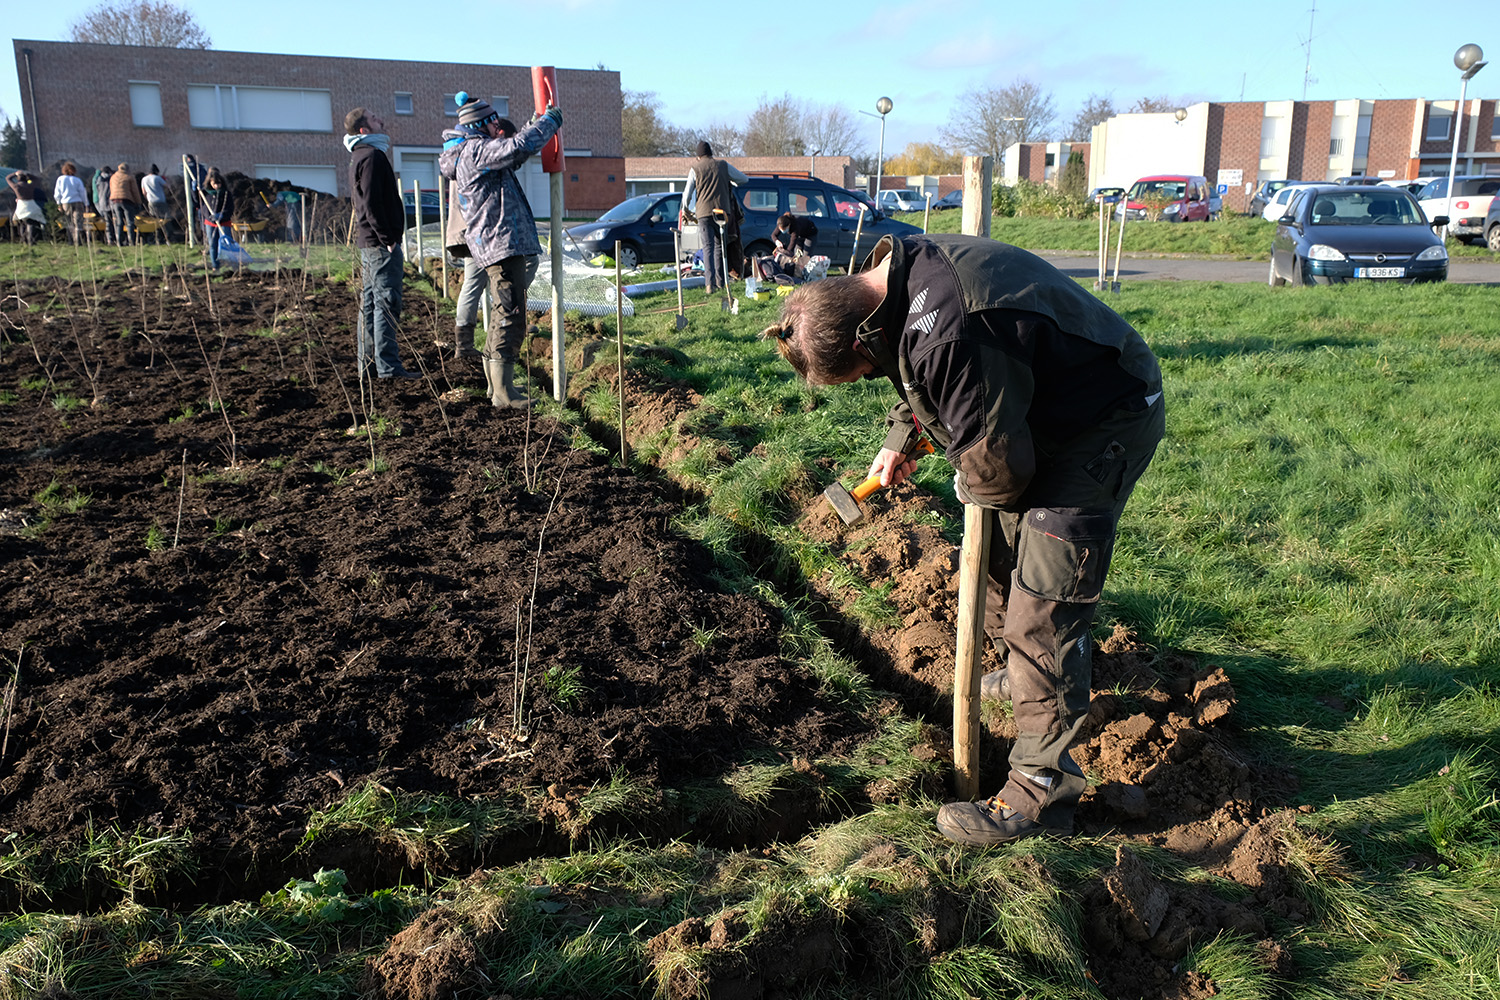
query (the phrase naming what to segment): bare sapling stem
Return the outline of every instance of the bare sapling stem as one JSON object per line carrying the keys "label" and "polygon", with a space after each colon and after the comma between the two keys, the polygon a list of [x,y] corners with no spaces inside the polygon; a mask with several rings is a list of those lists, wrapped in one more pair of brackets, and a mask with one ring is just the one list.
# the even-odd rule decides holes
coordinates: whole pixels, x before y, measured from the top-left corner
{"label": "bare sapling stem", "polygon": [[[217,407],[226,426],[228,437],[228,466],[232,469],[238,467],[238,459],[237,438],[235,430],[227,412],[227,405],[220,387],[218,357],[210,360],[195,321],[193,327],[200,350],[208,370],[213,397],[211,404]],[[222,354],[224,342],[221,337],[220,354]]]}
{"label": "bare sapling stem", "polygon": [[172,547],[175,549],[178,545],[180,534],[180,530],[185,501],[185,495],[187,479],[186,474],[186,464],[189,451],[185,448],[182,456],[180,480],[179,503]]}
{"label": "bare sapling stem", "polygon": [[4,731],[3,740],[0,740],[0,761],[4,760],[8,752],[8,741],[11,728],[14,707],[21,669],[21,663],[24,650],[24,645],[18,650],[14,665],[13,672],[3,699]]}
{"label": "bare sapling stem", "polygon": [[513,640],[512,733],[524,739],[529,733],[526,716],[525,703],[525,680],[522,661],[523,619],[524,601],[517,601],[515,607],[515,616]]}
{"label": "bare sapling stem", "polygon": [[566,463],[559,476],[538,534],[537,552],[533,564],[533,577],[526,616],[524,648],[520,642],[520,625],[518,620],[517,631],[517,648],[516,659],[520,660],[519,681],[523,691],[529,674],[529,667],[532,649],[532,640],[537,591],[539,586],[539,574],[543,550],[545,534],[552,514],[556,508],[566,470]]}

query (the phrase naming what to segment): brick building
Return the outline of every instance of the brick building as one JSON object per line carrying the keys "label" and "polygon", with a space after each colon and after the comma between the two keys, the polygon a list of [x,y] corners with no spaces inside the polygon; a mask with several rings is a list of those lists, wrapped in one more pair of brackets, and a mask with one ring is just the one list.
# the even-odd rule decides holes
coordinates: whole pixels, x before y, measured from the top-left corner
{"label": "brick building", "polygon": [[1077,153],[1083,157],[1084,169],[1087,174],[1090,159],[1091,145],[1087,143],[1049,142],[1012,143],[1004,152],[1001,182],[1012,186],[1022,179],[1034,182],[1056,185],[1060,180],[1063,169],[1072,154]]}
{"label": "brick building", "polygon": [[[534,106],[530,67],[388,60],[19,40],[13,40],[28,143],[29,168],[51,176],[64,158],[88,168],[124,162],[139,170],[155,162],[165,171],[180,169],[181,154],[192,152],[202,164],[348,196],[348,155],[342,143],[344,115],[361,105],[383,120],[391,140],[391,161],[408,190],[413,180],[434,188],[441,131],[457,124],[453,95],[461,89],[482,97],[520,125],[530,117]],[[619,72],[558,68],[558,101],[564,112],[564,202],[569,216],[593,216],[622,200],[625,189]],[[523,168],[523,183],[538,215],[546,215],[550,187],[536,157]]]}
{"label": "brick building", "polygon": [[[1225,206],[1245,212],[1251,193],[1260,180],[1279,179],[1322,181],[1356,174],[1403,180],[1446,175],[1454,147],[1455,101],[1417,99],[1200,103],[1189,107],[1181,121],[1172,113],[1119,115],[1093,128],[1089,186],[1127,186],[1143,175],[1170,172],[1201,174],[1224,188]],[[1467,99],[1458,120],[1458,174],[1500,174],[1500,122],[1496,99]]]}

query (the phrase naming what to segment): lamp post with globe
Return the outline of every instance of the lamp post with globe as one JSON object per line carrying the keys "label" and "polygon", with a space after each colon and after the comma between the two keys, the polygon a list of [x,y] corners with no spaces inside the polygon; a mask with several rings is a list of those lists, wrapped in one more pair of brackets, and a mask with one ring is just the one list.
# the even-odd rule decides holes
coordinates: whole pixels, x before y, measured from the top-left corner
{"label": "lamp post with globe", "polygon": [[1454,64],[1461,72],[1461,83],[1460,96],[1453,118],[1453,143],[1446,192],[1446,214],[1451,220],[1454,197],[1454,185],[1461,127],[1463,119],[1467,81],[1486,65],[1481,47],[1477,44],[1469,43],[1460,47],[1454,55]]}

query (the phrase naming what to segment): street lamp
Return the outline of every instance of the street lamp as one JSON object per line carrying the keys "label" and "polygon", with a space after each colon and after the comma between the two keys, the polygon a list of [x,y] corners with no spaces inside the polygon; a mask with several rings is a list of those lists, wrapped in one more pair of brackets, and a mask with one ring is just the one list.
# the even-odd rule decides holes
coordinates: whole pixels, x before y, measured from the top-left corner
{"label": "street lamp", "polygon": [[[885,126],[885,116],[893,109],[893,103],[889,98],[884,96],[878,99],[876,106],[881,123],[879,146],[877,157],[877,182],[874,197],[878,208],[883,172],[883,146]],[[872,117],[876,117],[873,113],[860,110],[860,113]]]}
{"label": "street lamp", "polygon": [[1471,43],[1461,46],[1455,53],[1454,64],[1461,72],[1461,82],[1460,97],[1453,116],[1454,130],[1453,142],[1447,186],[1447,198],[1446,213],[1451,220],[1454,196],[1454,183],[1459,142],[1459,137],[1468,80],[1488,63],[1484,60],[1482,49],[1476,44]]}

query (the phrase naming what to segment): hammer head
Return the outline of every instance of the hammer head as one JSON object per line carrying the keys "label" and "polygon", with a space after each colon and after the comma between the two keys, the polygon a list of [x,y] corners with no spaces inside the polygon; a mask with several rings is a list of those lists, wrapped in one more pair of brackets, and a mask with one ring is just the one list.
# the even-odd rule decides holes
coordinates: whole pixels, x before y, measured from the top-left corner
{"label": "hammer head", "polygon": [[862,518],[863,513],[858,503],[846,487],[836,482],[825,489],[824,494],[833,508],[841,518],[845,524],[854,524]]}

